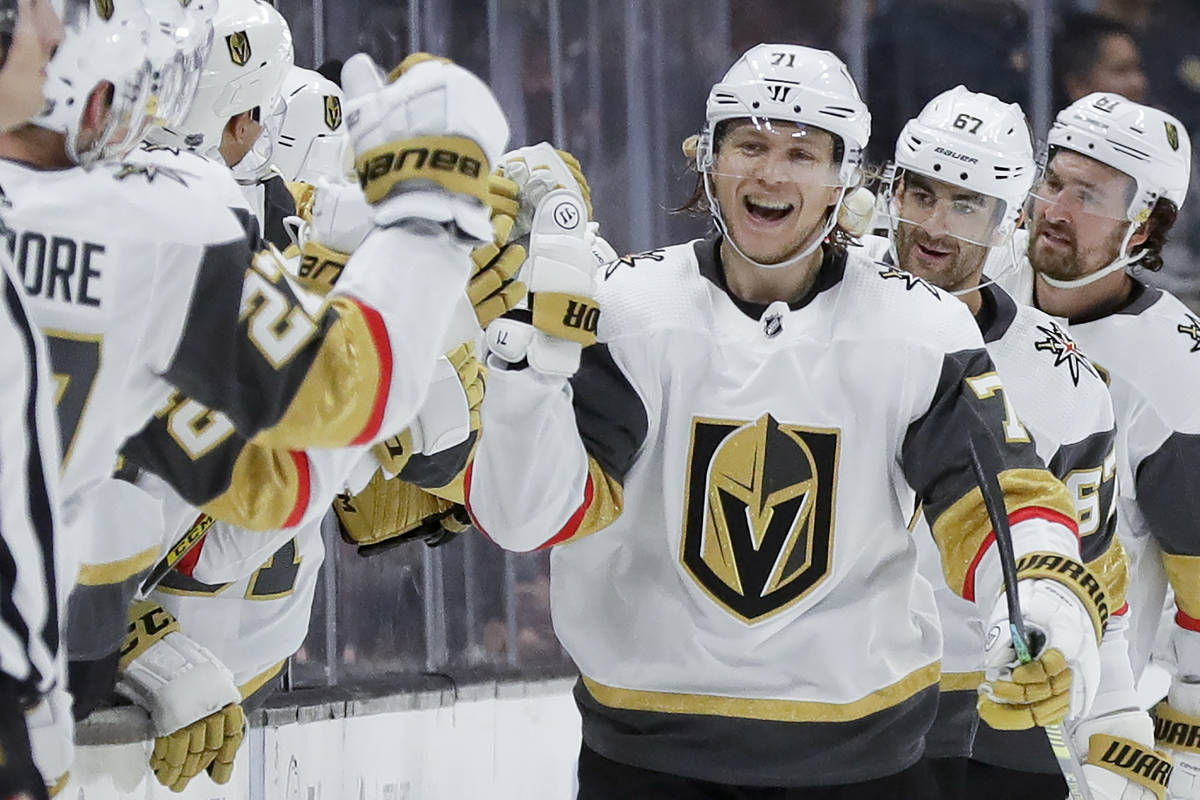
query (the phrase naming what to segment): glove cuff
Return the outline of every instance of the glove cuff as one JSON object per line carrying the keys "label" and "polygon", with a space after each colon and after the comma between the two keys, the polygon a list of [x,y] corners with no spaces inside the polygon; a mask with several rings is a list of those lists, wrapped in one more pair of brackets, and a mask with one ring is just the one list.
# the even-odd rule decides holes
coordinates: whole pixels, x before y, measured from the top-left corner
{"label": "glove cuff", "polygon": [[321,296],[327,295],[332,289],[349,259],[350,255],[330,248],[312,240],[305,242],[301,250],[298,272],[298,280],[307,289]]}
{"label": "glove cuff", "polygon": [[574,342],[586,347],[596,343],[600,313],[600,309],[595,299],[575,294],[556,292],[538,292],[530,295],[530,302],[534,327],[551,335]]}
{"label": "glove cuff", "polygon": [[1154,708],[1153,713],[1155,720],[1155,737],[1157,746],[1177,751],[1200,755],[1200,717],[1190,715],[1170,706],[1167,701],[1162,701]]}
{"label": "glove cuff", "polygon": [[490,168],[487,157],[480,145],[468,138],[449,136],[419,136],[393,142],[368,150],[356,159],[356,167],[365,196],[369,203],[377,204],[386,199],[399,184],[413,180],[434,182],[455,194],[464,194],[475,198],[486,206],[490,200],[489,184]]}
{"label": "glove cuff", "polygon": [[1047,579],[1064,585],[1080,599],[1093,624],[1097,643],[1102,639],[1111,611],[1104,585],[1087,566],[1078,561],[1057,553],[1040,551],[1026,554],[1019,559],[1017,566],[1017,581],[1028,579]]}
{"label": "glove cuff", "polygon": [[1174,765],[1173,758],[1136,741],[1103,733],[1097,733],[1090,737],[1086,763],[1112,772],[1131,782],[1140,786],[1153,793],[1158,800],[1165,800]]}

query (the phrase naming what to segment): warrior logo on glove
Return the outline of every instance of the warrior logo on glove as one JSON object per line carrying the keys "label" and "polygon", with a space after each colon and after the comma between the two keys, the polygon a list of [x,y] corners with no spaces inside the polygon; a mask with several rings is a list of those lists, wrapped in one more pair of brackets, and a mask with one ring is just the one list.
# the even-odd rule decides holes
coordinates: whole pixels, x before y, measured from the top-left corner
{"label": "warrior logo on glove", "polygon": [[840,431],[781,424],[767,413],[754,422],[695,418],[693,425],[682,547],[682,563],[711,598],[745,622],[756,622],[791,606],[810,593],[830,573]]}

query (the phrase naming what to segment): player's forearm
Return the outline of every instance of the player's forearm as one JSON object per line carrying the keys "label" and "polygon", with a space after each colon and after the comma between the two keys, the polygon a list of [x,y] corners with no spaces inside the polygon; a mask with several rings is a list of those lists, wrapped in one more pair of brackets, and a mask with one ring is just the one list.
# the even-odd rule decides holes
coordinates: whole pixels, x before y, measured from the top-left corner
{"label": "player's forearm", "polygon": [[[482,410],[482,434],[466,479],[466,504],[481,531],[507,550],[527,551],[546,546],[565,533],[569,538],[579,531],[568,531],[573,518],[588,511],[589,459],[577,429],[568,383],[560,378],[541,375],[531,370],[507,371],[493,369]],[[593,484],[591,501],[596,500]]]}
{"label": "player's forearm", "polygon": [[408,426],[422,404],[444,345],[456,301],[464,292],[470,264],[468,250],[440,226],[424,225],[418,228],[397,227],[375,231],[352,256],[331,297],[331,305],[340,317],[327,334],[309,372],[280,422],[259,436],[262,443],[274,447],[341,447],[354,444],[370,444]]}

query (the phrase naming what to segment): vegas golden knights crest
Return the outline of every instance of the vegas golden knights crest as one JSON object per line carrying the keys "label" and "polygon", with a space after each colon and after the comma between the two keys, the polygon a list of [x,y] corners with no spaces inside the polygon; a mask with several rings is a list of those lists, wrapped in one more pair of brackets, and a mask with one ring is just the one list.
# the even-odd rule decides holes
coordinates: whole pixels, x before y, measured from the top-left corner
{"label": "vegas golden knights crest", "polygon": [[247,64],[251,58],[252,52],[248,36],[245,31],[238,31],[226,36],[226,39],[230,57],[233,63],[238,66],[243,66]]}
{"label": "vegas golden knights crest", "polygon": [[1173,150],[1178,151],[1180,145],[1178,131],[1177,127],[1172,123],[1168,121],[1164,121],[1164,125],[1166,130],[1167,139],[1169,144]]}
{"label": "vegas golden knights crest", "polygon": [[324,100],[325,104],[325,124],[332,130],[336,130],[342,125],[342,108],[340,100],[337,96],[325,96]]}
{"label": "vegas golden knights crest", "polygon": [[715,601],[746,622],[755,622],[788,607],[803,598],[830,573],[840,434],[836,429],[818,429],[778,423],[769,413],[752,422],[694,418],[688,469],[681,558],[688,571]]}
{"label": "vegas golden knights crest", "polygon": [[97,13],[101,19],[107,21],[112,18],[114,11],[114,0],[95,0],[95,5]]}

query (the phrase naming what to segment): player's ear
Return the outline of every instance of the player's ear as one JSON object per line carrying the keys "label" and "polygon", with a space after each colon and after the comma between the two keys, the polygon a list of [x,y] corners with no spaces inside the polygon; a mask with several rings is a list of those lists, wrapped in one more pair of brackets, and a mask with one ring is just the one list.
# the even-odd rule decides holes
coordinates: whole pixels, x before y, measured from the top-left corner
{"label": "player's ear", "polygon": [[246,111],[233,116],[227,124],[226,128],[231,137],[236,141],[243,144],[258,138],[259,133],[253,117],[254,111]]}
{"label": "player's ear", "polygon": [[85,128],[91,130],[101,130],[106,124],[108,115],[112,106],[115,89],[114,85],[108,81],[100,81],[89,95],[84,114]]}

